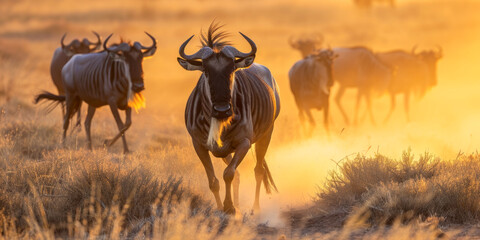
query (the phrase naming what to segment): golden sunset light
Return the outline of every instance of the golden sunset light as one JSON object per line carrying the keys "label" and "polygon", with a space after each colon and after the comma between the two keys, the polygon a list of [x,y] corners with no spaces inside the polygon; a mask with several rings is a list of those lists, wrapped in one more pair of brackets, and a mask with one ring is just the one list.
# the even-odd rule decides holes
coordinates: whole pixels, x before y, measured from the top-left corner
{"label": "golden sunset light", "polygon": [[480,93],[480,2],[475,0],[246,0],[242,1],[226,0],[107,0],[103,1],[3,0],[0,4],[0,231],[1,239],[101,239],[477,239],[480,235]]}

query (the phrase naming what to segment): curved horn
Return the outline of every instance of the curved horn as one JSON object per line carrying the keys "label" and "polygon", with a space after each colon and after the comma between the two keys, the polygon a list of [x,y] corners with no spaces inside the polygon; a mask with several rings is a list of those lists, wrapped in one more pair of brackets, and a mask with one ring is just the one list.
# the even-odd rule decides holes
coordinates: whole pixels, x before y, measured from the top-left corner
{"label": "curved horn", "polygon": [[64,33],[64,34],[61,39],[61,44],[63,50],[66,46],[64,44],[64,40],[67,34],[68,33]]}
{"label": "curved horn", "polygon": [[149,50],[153,48],[156,48],[156,44],[157,42],[155,38],[147,32],[145,30],[145,32],[151,39],[153,43],[152,46],[148,47],[146,47],[142,45],[141,44],[142,49],[147,49]]}
{"label": "curved horn", "polygon": [[64,53],[65,54],[69,57],[73,56],[76,53],[70,49],[71,45],[76,41],[74,40],[69,44],[65,46],[64,41],[65,38],[67,34],[66,32],[62,37],[61,40],[61,44],[62,50]]}
{"label": "curved horn", "polygon": [[112,47],[108,48],[107,45],[107,43],[110,38],[113,34],[114,33],[111,33],[104,42],[103,45],[104,50],[105,50],[109,52],[127,51],[131,50],[130,49],[130,46],[128,44],[124,43],[122,43],[117,46]]}
{"label": "curved horn", "polygon": [[92,32],[97,38],[97,42],[95,43],[90,42],[87,38],[88,44],[89,45],[93,45],[96,46],[92,49],[90,50],[98,50],[100,48],[101,44],[101,38],[97,32],[93,31]]}
{"label": "curved horn", "polygon": [[193,34],[192,36],[185,41],[180,47],[179,51],[179,55],[186,60],[202,59],[207,57],[213,53],[213,51],[212,49],[208,47],[204,47],[197,52],[191,55],[189,55],[185,54],[185,47],[194,36]]}
{"label": "curved horn", "polygon": [[112,32],[105,40],[103,44],[103,46],[104,50],[109,51],[110,51],[107,46],[107,43],[110,38],[113,34]]}
{"label": "curved horn", "polygon": [[415,53],[416,48],[417,50],[418,45],[414,45],[414,46],[411,51],[412,56],[413,55],[417,55]]}
{"label": "curved horn", "polygon": [[155,38],[147,32],[145,30],[145,32],[151,39],[153,43],[150,47],[146,47],[141,44],[137,42],[135,42],[134,46],[138,44],[139,45],[141,49],[146,49],[143,53],[144,57],[152,56],[155,52],[157,48],[156,43],[157,45],[157,42]]}
{"label": "curved horn", "polygon": [[256,44],[249,38],[245,35],[243,33],[239,32],[247,41],[250,45],[252,50],[248,53],[243,53],[235,49],[234,56],[240,58],[244,58],[255,55],[257,50]]}

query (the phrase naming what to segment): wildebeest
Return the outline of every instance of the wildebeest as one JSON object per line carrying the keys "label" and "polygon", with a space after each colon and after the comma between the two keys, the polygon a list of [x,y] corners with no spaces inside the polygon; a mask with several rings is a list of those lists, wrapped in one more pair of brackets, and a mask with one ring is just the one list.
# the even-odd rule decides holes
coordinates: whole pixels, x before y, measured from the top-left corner
{"label": "wildebeest", "polygon": [[[65,88],[65,96],[61,96],[46,92],[38,95],[35,100],[37,103],[43,99],[51,100],[59,102],[66,102],[66,113],[64,117],[63,134],[63,141],[65,141],[66,135],[70,119],[79,108],[81,101],[88,103],[88,111],[85,123],[86,134],[89,148],[92,148],[90,133],[91,121],[97,108],[105,105],[109,105],[118,127],[119,132],[113,139],[106,141],[105,145],[110,146],[121,136],[123,141],[124,152],[127,153],[128,149],[124,133],[131,126],[131,107],[137,108],[139,104],[143,104],[143,98],[141,92],[144,88],[143,70],[142,63],[144,57],[152,56],[156,50],[156,41],[154,37],[147,33],[153,42],[152,46],[148,47],[144,47],[138,41],[132,44],[124,42],[107,48],[107,43],[112,34],[103,42],[104,51],[98,53],[82,54],[74,55],[71,59],[64,67],[62,71],[62,76]],[[126,120],[125,125],[121,120],[118,109],[125,110],[126,114]]]}
{"label": "wildebeest", "polygon": [[349,124],[349,119],[342,106],[340,101],[344,93],[347,88],[357,88],[357,94],[354,118],[354,124],[357,123],[359,107],[362,98],[365,98],[367,105],[367,109],[371,119],[372,123],[375,123],[371,106],[371,96],[372,90],[376,90],[380,92],[386,91],[394,72],[394,70],[380,61],[374,54],[372,51],[364,47],[353,47],[351,48],[334,48],[333,51],[338,57],[334,60],[333,69],[333,73],[334,79],[339,85],[335,98],[336,103],[347,124]]}
{"label": "wildebeest", "polygon": [[[185,119],[187,130],[191,136],[194,148],[206,171],[210,189],[214,194],[218,208],[228,213],[235,213],[231,195],[231,185],[235,175],[236,169],[254,143],[257,163],[255,168],[256,188],[255,194],[254,209],[259,209],[259,194],[262,181],[269,194],[271,185],[276,188],[264,157],[266,153],[272,134],[275,120],[280,110],[280,102],[277,84],[267,67],[254,63],[257,48],[254,42],[244,34],[240,33],[252,47],[250,53],[242,53],[225,41],[226,33],[217,31],[222,27],[215,23],[211,23],[206,36],[202,33],[202,48],[191,56],[184,53],[185,48],[193,36],[187,39],[180,47],[178,62],[185,69],[190,71],[199,70],[202,74],[199,79],[187,102],[185,113]],[[223,205],[219,195],[219,182],[215,175],[209,151],[215,156],[222,158],[228,165],[224,171],[223,176],[226,188],[226,195]]]}
{"label": "wildebeest", "polygon": [[315,122],[311,113],[311,109],[324,110],[324,125],[328,133],[329,129],[328,122],[330,89],[333,84],[332,67],[334,56],[333,50],[327,49],[310,55],[303,59],[296,62],[289,71],[290,88],[294,96],[299,112],[299,116],[303,127],[305,128],[305,113],[308,118],[308,120],[313,129]]}
{"label": "wildebeest", "polygon": [[[73,55],[77,54],[81,54],[93,52],[98,50],[101,46],[101,39],[99,35],[94,30],[93,33],[97,38],[97,42],[94,43],[85,38],[81,41],[77,39],[72,40],[68,45],[65,45],[64,40],[66,36],[66,32],[62,37],[60,42],[62,47],[58,47],[54,52],[50,67],[50,72],[52,80],[54,84],[57,89],[58,95],[65,95],[64,85],[63,83],[61,74],[63,66],[70,60]],[[80,111],[78,111],[77,125],[80,125]],[[62,116],[64,116],[65,112],[64,106],[62,103]]]}
{"label": "wildebeest", "polygon": [[317,33],[312,35],[308,37],[302,37],[298,38],[290,37],[288,41],[291,47],[301,52],[302,56],[302,58],[306,58],[309,55],[315,52],[315,50],[320,49],[321,46],[324,40],[323,35]]}
{"label": "wildebeest", "polygon": [[354,0],[355,5],[359,7],[371,7],[374,2],[384,2],[388,3],[391,7],[395,7],[395,0]]}
{"label": "wildebeest", "polygon": [[396,106],[395,96],[398,94],[403,94],[405,111],[407,121],[410,121],[409,112],[409,101],[411,93],[415,93],[422,98],[427,90],[436,85],[437,81],[436,70],[436,63],[442,56],[442,49],[440,48],[436,51],[429,50],[415,53],[415,47],[410,53],[405,51],[399,50],[380,53],[375,54],[385,63],[396,69],[396,73],[390,84],[388,91],[390,95],[391,101],[390,109],[385,121],[389,119]]}

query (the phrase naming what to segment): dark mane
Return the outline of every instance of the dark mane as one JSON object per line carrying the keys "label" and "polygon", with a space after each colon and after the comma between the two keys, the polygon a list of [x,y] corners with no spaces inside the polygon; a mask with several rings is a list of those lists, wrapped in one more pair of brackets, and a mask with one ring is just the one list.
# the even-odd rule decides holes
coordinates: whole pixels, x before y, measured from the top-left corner
{"label": "dark mane", "polygon": [[217,31],[225,25],[220,25],[219,23],[214,20],[209,27],[207,34],[205,36],[205,33],[201,32],[201,43],[203,47],[209,47],[213,49],[214,50],[219,50],[223,48],[223,47],[227,45],[231,45],[230,41],[225,41],[225,37],[226,38],[230,36],[230,34],[224,31]]}

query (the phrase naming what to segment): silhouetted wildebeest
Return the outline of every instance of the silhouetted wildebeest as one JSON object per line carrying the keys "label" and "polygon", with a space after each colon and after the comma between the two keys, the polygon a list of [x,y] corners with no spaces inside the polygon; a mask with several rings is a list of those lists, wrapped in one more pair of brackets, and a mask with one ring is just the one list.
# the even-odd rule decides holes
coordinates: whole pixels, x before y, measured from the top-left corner
{"label": "silhouetted wildebeest", "polygon": [[[71,58],[74,54],[81,54],[93,52],[97,50],[101,47],[101,39],[99,35],[94,30],[93,32],[97,38],[97,42],[93,43],[86,38],[81,41],[77,39],[72,40],[68,45],[64,45],[64,40],[66,36],[66,32],[62,37],[60,42],[62,47],[58,47],[54,52],[50,67],[50,72],[52,80],[58,92],[58,95],[65,95],[64,85],[62,79],[61,73],[64,66]],[[80,126],[80,111],[79,109],[77,119],[77,125]],[[62,102],[62,118],[65,113],[65,107]]]}
{"label": "silhouetted wildebeest", "polygon": [[372,6],[374,2],[383,2],[388,3],[391,7],[395,7],[395,0],[354,0],[355,5],[359,7],[370,7]]}
{"label": "silhouetted wildebeest", "polygon": [[294,96],[299,112],[299,116],[303,127],[306,128],[305,123],[305,118],[304,114],[306,114],[309,122],[312,127],[310,131],[315,127],[315,122],[311,113],[311,109],[324,110],[324,125],[328,134],[329,128],[328,120],[329,110],[329,103],[330,89],[333,84],[332,67],[334,56],[333,50],[328,49],[320,51],[296,62],[292,67],[289,72],[290,88]]}
{"label": "silhouetted wildebeest", "polygon": [[[185,69],[190,71],[197,70],[203,72],[190,96],[187,103],[185,113],[186,126],[191,138],[196,152],[206,171],[210,188],[214,195],[218,207],[228,213],[235,213],[231,195],[231,184],[238,166],[254,143],[257,161],[255,169],[256,185],[254,209],[259,209],[259,194],[262,180],[268,193],[270,192],[270,184],[276,188],[266,162],[264,158],[273,132],[274,122],[280,111],[280,103],[277,84],[267,67],[253,63],[257,49],[255,43],[248,37],[240,33],[248,42],[252,49],[249,53],[242,53],[225,41],[226,32],[217,32],[221,26],[212,22],[206,36],[202,34],[202,48],[197,52],[188,56],[184,51],[192,36],[180,46],[178,62]],[[226,194],[223,206],[219,194],[219,182],[215,175],[209,151],[215,156],[223,158],[228,165],[224,171],[223,177],[225,181]]]}
{"label": "silhouetted wildebeest", "polygon": [[410,53],[405,51],[399,50],[381,53],[377,53],[377,56],[385,63],[396,69],[395,77],[392,80],[389,87],[389,92],[391,99],[391,104],[390,109],[385,121],[389,119],[396,106],[395,96],[398,94],[403,94],[405,111],[407,121],[410,121],[409,112],[409,100],[412,92],[416,93],[419,97],[423,97],[427,90],[436,85],[437,81],[436,68],[436,63],[442,56],[442,49],[440,48],[436,51],[429,50],[415,53],[415,47]]}
{"label": "silhouetted wildebeest", "polygon": [[292,37],[289,38],[289,43],[291,47],[295,49],[300,51],[302,55],[302,58],[306,58],[309,55],[315,52],[315,50],[320,49],[324,39],[322,34],[314,34],[310,36],[305,36],[296,38]]}
{"label": "silhouetted wildebeest", "polygon": [[355,47],[351,48],[334,48],[333,51],[338,57],[334,59],[333,70],[334,80],[339,83],[339,88],[335,97],[335,101],[347,124],[349,124],[349,119],[342,106],[340,101],[344,93],[347,88],[357,88],[357,94],[354,118],[354,124],[357,123],[359,107],[362,98],[365,98],[367,105],[368,112],[370,116],[372,123],[375,123],[371,106],[371,96],[372,90],[377,90],[381,92],[385,91],[389,85],[394,72],[391,68],[383,63],[376,57],[372,51],[364,47]]}
{"label": "silhouetted wildebeest", "polygon": [[[143,68],[142,66],[143,58],[153,55],[156,50],[156,41],[154,37],[146,33],[153,40],[153,45],[149,47],[144,47],[138,42],[131,44],[123,42],[107,48],[107,43],[112,34],[103,42],[104,51],[98,53],[82,54],[74,55],[71,59],[64,67],[62,71],[62,76],[65,88],[65,96],[57,95],[47,92],[38,95],[35,100],[38,104],[39,100],[45,99],[60,102],[66,102],[66,113],[64,117],[63,134],[63,141],[65,141],[66,135],[70,119],[79,108],[82,101],[88,103],[88,111],[85,123],[85,127],[88,144],[88,148],[92,148],[90,133],[91,121],[97,108],[105,105],[109,105],[120,132],[111,140],[106,141],[105,146],[111,146],[121,136],[123,141],[124,152],[127,153],[128,149],[124,133],[131,126],[131,107],[137,107],[138,100],[143,101],[143,98],[140,92],[144,89]],[[121,120],[118,109],[125,110],[126,114],[126,120],[125,125]]]}

